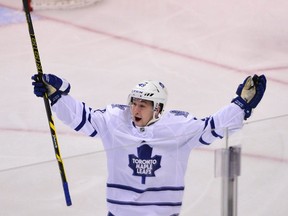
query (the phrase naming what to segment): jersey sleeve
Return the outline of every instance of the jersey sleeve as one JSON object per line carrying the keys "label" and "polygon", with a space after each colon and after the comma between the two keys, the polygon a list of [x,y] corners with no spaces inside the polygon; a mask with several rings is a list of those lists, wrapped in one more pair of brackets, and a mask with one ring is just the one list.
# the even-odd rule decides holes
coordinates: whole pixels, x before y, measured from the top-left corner
{"label": "jersey sleeve", "polygon": [[[65,124],[76,131],[82,132],[86,135],[93,137],[97,135],[101,127],[105,127],[105,116],[103,110],[93,110],[84,103],[76,100],[69,95],[65,95],[60,98],[52,107],[53,112],[55,112],[57,117]],[[96,121],[92,121],[92,118],[97,119]]]}
{"label": "jersey sleeve", "polygon": [[[166,133],[174,134],[181,139],[186,139],[188,145],[192,148],[203,144],[205,145],[209,145],[217,139],[222,139],[226,134],[227,129],[229,135],[243,127],[244,113],[242,109],[238,106],[232,103],[224,107],[214,114],[205,118],[201,119],[195,117],[187,112],[174,110],[170,111],[166,116],[165,120],[162,124],[168,132]],[[166,135],[169,136],[169,134]]]}
{"label": "jersey sleeve", "polygon": [[199,138],[199,142],[202,144],[208,145],[212,143],[216,138],[223,138],[227,131],[229,136],[230,135],[243,127],[244,113],[242,109],[238,106],[232,103],[228,105],[227,105],[211,116],[202,119],[204,125],[203,130]]}

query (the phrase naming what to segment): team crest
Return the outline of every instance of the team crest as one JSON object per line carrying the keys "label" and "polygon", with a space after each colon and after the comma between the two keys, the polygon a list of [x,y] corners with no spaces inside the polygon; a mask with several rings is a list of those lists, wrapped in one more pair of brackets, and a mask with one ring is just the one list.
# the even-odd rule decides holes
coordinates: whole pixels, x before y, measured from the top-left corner
{"label": "team crest", "polygon": [[157,155],[156,155],[152,157],[152,154],[153,148],[146,144],[143,145],[137,148],[138,157],[133,154],[129,154],[129,166],[133,171],[133,175],[136,176],[142,177],[141,182],[144,185],[146,181],[146,177],[155,177],[155,171],[159,169],[161,166],[161,156]]}

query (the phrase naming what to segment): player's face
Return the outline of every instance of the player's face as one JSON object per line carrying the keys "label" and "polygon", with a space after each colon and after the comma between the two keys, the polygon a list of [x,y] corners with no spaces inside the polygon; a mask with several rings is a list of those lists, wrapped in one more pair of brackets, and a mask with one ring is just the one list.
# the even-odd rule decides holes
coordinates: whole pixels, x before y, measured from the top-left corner
{"label": "player's face", "polygon": [[142,127],[146,126],[149,121],[153,118],[153,103],[154,102],[145,100],[137,99],[134,98],[132,101],[130,106],[132,118],[136,126],[141,127]]}

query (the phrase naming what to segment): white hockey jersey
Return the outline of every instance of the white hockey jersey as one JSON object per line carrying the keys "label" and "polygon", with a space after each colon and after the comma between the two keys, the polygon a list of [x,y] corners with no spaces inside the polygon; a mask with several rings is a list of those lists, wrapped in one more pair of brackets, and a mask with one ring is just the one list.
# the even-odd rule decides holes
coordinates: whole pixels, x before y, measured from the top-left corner
{"label": "white hockey jersey", "polygon": [[230,132],[241,128],[243,124],[244,112],[236,105],[232,103],[222,109],[213,115],[204,119],[196,119],[187,112],[174,110],[164,113],[160,120],[149,126],[141,128],[135,127],[132,121],[129,107],[125,105],[110,105],[102,110],[94,110],[88,107],[83,103],[79,102],[68,95],[60,98],[57,103],[52,106],[52,110],[56,113],[57,117],[70,127],[77,131],[82,132],[92,137],[99,136],[102,140],[107,156],[108,169],[107,190],[107,199],[108,209],[114,216],[129,216],[133,215],[142,216],[164,216],[179,215],[181,207],[184,189],[184,177],[191,148],[204,144],[206,145],[212,143],[215,139],[224,137],[224,129],[228,127]]}

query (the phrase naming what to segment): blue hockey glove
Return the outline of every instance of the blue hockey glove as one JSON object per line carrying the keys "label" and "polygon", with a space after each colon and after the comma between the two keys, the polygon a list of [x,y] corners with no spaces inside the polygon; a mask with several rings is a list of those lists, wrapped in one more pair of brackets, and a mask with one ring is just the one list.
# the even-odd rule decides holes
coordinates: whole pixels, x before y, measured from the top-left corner
{"label": "blue hockey glove", "polygon": [[43,97],[47,92],[47,95],[50,101],[51,101],[51,105],[55,104],[61,97],[61,95],[66,95],[69,93],[70,89],[70,84],[64,79],[62,79],[52,74],[43,74],[42,77],[42,81],[40,78],[38,74],[36,74],[32,76],[32,80],[35,80],[31,83],[34,87],[34,94],[38,97]]}
{"label": "blue hockey glove", "polygon": [[253,77],[250,76],[245,79],[243,83],[238,86],[236,93],[238,96],[231,101],[236,104],[241,108],[244,110],[245,114],[244,118],[245,120],[250,117],[252,113],[252,109],[256,108],[259,103],[261,100],[265,92],[266,88],[266,83],[267,81],[265,75],[261,75],[261,76],[254,75]]}
{"label": "blue hockey glove", "polygon": [[34,75],[30,78],[35,81],[32,82],[32,84],[34,87],[34,94],[38,97],[44,97],[44,94],[47,93],[47,90],[44,84],[40,79],[39,75],[37,74]]}

